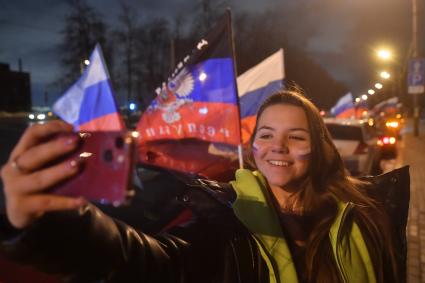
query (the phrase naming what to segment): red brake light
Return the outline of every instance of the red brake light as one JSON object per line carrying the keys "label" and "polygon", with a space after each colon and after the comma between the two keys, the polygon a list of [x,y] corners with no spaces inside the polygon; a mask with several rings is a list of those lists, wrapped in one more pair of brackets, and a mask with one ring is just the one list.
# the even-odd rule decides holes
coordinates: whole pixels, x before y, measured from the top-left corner
{"label": "red brake light", "polygon": [[378,140],[377,144],[380,146],[388,145],[392,145],[396,143],[396,138],[391,136],[385,136],[383,137],[382,137]]}

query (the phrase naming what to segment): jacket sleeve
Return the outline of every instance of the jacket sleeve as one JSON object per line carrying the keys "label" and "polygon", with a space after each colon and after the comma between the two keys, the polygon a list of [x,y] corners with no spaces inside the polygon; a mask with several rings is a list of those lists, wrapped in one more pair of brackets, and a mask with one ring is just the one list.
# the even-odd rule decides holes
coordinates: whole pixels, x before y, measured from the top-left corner
{"label": "jacket sleeve", "polygon": [[410,185],[409,166],[406,166],[381,175],[372,177],[365,177],[364,180],[371,182],[371,186],[368,192],[370,196],[382,204],[391,222],[394,241],[399,275],[401,282],[405,282],[407,269],[406,265],[407,259],[407,247],[406,230],[408,215],[410,196]]}
{"label": "jacket sleeve", "polygon": [[[221,256],[227,247],[228,239],[233,237],[233,228],[231,202],[235,196],[229,185],[205,180],[191,178],[183,181],[186,189],[178,192],[174,198],[176,202],[191,210],[196,219],[184,227],[153,237],[137,231],[128,225],[106,215],[93,205],[89,204],[79,210],[48,213],[27,229],[18,231],[12,228],[4,216],[0,220],[0,252],[10,259],[18,263],[31,265],[42,271],[52,274],[56,274],[68,281],[77,282],[88,282],[105,279],[109,282],[177,282],[184,277],[210,272],[212,276],[217,273],[216,268],[210,268],[222,260]],[[227,229],[222,229],[224,222],[229,222]],[[205,254],[212,264],[206,264]]]}
{"label": "jacket sleeve", "polygon": [[[138,281],[143,282],[169,282],[169,276],[178,276],[176,266],[172,261],[176,259],[172,254],[176,247],[187,245],[184,241],[175,238],[169,239],[155,239],[145,234],[137,232],[127,225],[105,215],[93,205],[88,205],[77,211],[66,211],[47,214],[29,228],[19,231],[5,227],[1,227],[1,241],[0,246],[1,252],[11,259],[20,263],[33,265],[42,271],[59,275],[68,281],[79,282],[89,282],[95,280],[107,278],[120,278],[122,282]],[[171,245],[174,249],[167,249]],[[125,277],[132,280],[125,281]]]}

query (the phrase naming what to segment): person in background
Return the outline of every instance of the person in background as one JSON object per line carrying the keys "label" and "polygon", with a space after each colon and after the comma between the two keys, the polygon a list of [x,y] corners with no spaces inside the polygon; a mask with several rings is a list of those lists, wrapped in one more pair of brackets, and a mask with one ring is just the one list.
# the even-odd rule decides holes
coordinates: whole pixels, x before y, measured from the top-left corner
{"label": "person in background", "polygon": [[[188,187],[176,197],[179,203],[191,209],[195,217],[191,222],[157,235],[148,235],[102,213],[93,205],[81,198],[71,198],[49,194],[46,190],[58,183],[77,174],[80,163],[74,161],[46,167],[51,162],[76,149],[78,138],[56,139],[47,141],[47,137],[63,132],[72,132],[72,126],[57,121],[31,127],[25,133],[11,154],[9,161],[2,169],[1,174],[5,189],[7,214],[0,221],[0,250],[12,260],[33,265],[41,270],[59,275],[72,282],[91,282],[99,279],[109,282],[330,282],[403,282],[396,239],[383,204],[368,194],[375,182],[360,181],[349,176],[316,107],[298,91],[283,90],[269,97],[259,109],[250,152],[252,169],[240,169],[235,174],[235,180],[228,184],[180,178]],[[390,173],[382,178],[400,178]]]}

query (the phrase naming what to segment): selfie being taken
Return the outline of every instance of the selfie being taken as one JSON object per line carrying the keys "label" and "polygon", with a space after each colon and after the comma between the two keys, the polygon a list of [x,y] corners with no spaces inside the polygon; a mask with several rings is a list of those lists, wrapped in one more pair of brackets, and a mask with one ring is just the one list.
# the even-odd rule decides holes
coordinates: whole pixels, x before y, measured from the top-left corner
{"label": "selfie being taken", "polygon": [[[314,3],[257,3],[253,1],[189,1],[193,12],[181,8],[182,3],[148,5],[129,0],[99,5],[96,1],[72,0],[49,7],[56,13],[63,13],[55,22],[62,25],[61,36],[46,41],[59,42],[56,53],[58,64],[51,67],[55,74],[64,73],[57,83],[45,84],[44,94],[18,85],[30,85],[29,76],[39,79],[35,65],[29,70],[11,71],[6,63],[0,78],[8,91],[13,90],[20,98],[6,100],[0,112],[1,138],[0,282],[187,282],[330,283],[421,282],[421,200],[423,131],[419,94],[425,86],[423,62],[418,58],[407,59],[416,41],[405,37],[402,26],[393,35],[393,47],[381,44],[356,49],[351,58],[343,61],[340,53],[326,56],[319,50],[332,42],[335,51],[339,42],[355,39],[355,30],[338,38],[330,24],[336,19],[322,18],[309,11],[336,8],[368,17],[364,12],[368,3],[335,3],[325,0]],[[369,54],[393,67],[379,73],[362,61]],[[412,11],[413,15],[421,8],[392,1],[382,12]],[[23,1],[6,5],[6,11],[17,14]],[[364,35],[364,45],[373,43],[377,28]],[[359,29],[367,27],[366,23],[351,15],[346,20],[356,21]],[[320,31],[309,20],[315,17],[326,28]],[[104,23],[100,11],[111,17],[109,24]],[[50,8],[46,5],[37,7],[40,12]],[[303,16],[305,23],[294,24]]]}

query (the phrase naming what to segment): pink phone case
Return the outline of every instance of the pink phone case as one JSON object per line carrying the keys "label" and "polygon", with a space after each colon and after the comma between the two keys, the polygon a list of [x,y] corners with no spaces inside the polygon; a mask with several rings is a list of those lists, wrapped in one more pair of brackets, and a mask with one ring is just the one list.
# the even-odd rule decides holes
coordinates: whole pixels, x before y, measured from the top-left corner
{"label": "pink phone case", "polygon": [[116,206],[123,204],[132,194],[130,187],[131,176],[134,164],[134,142],[130,132],[79,132],[81,139],[81,146],[75,153],[67,157],[68,160],[81,158],[83,161],[82,169],[78,175],[53,188],[53,192],[58,194],[75,197],[82,196],[91,201],[115,205]]}

